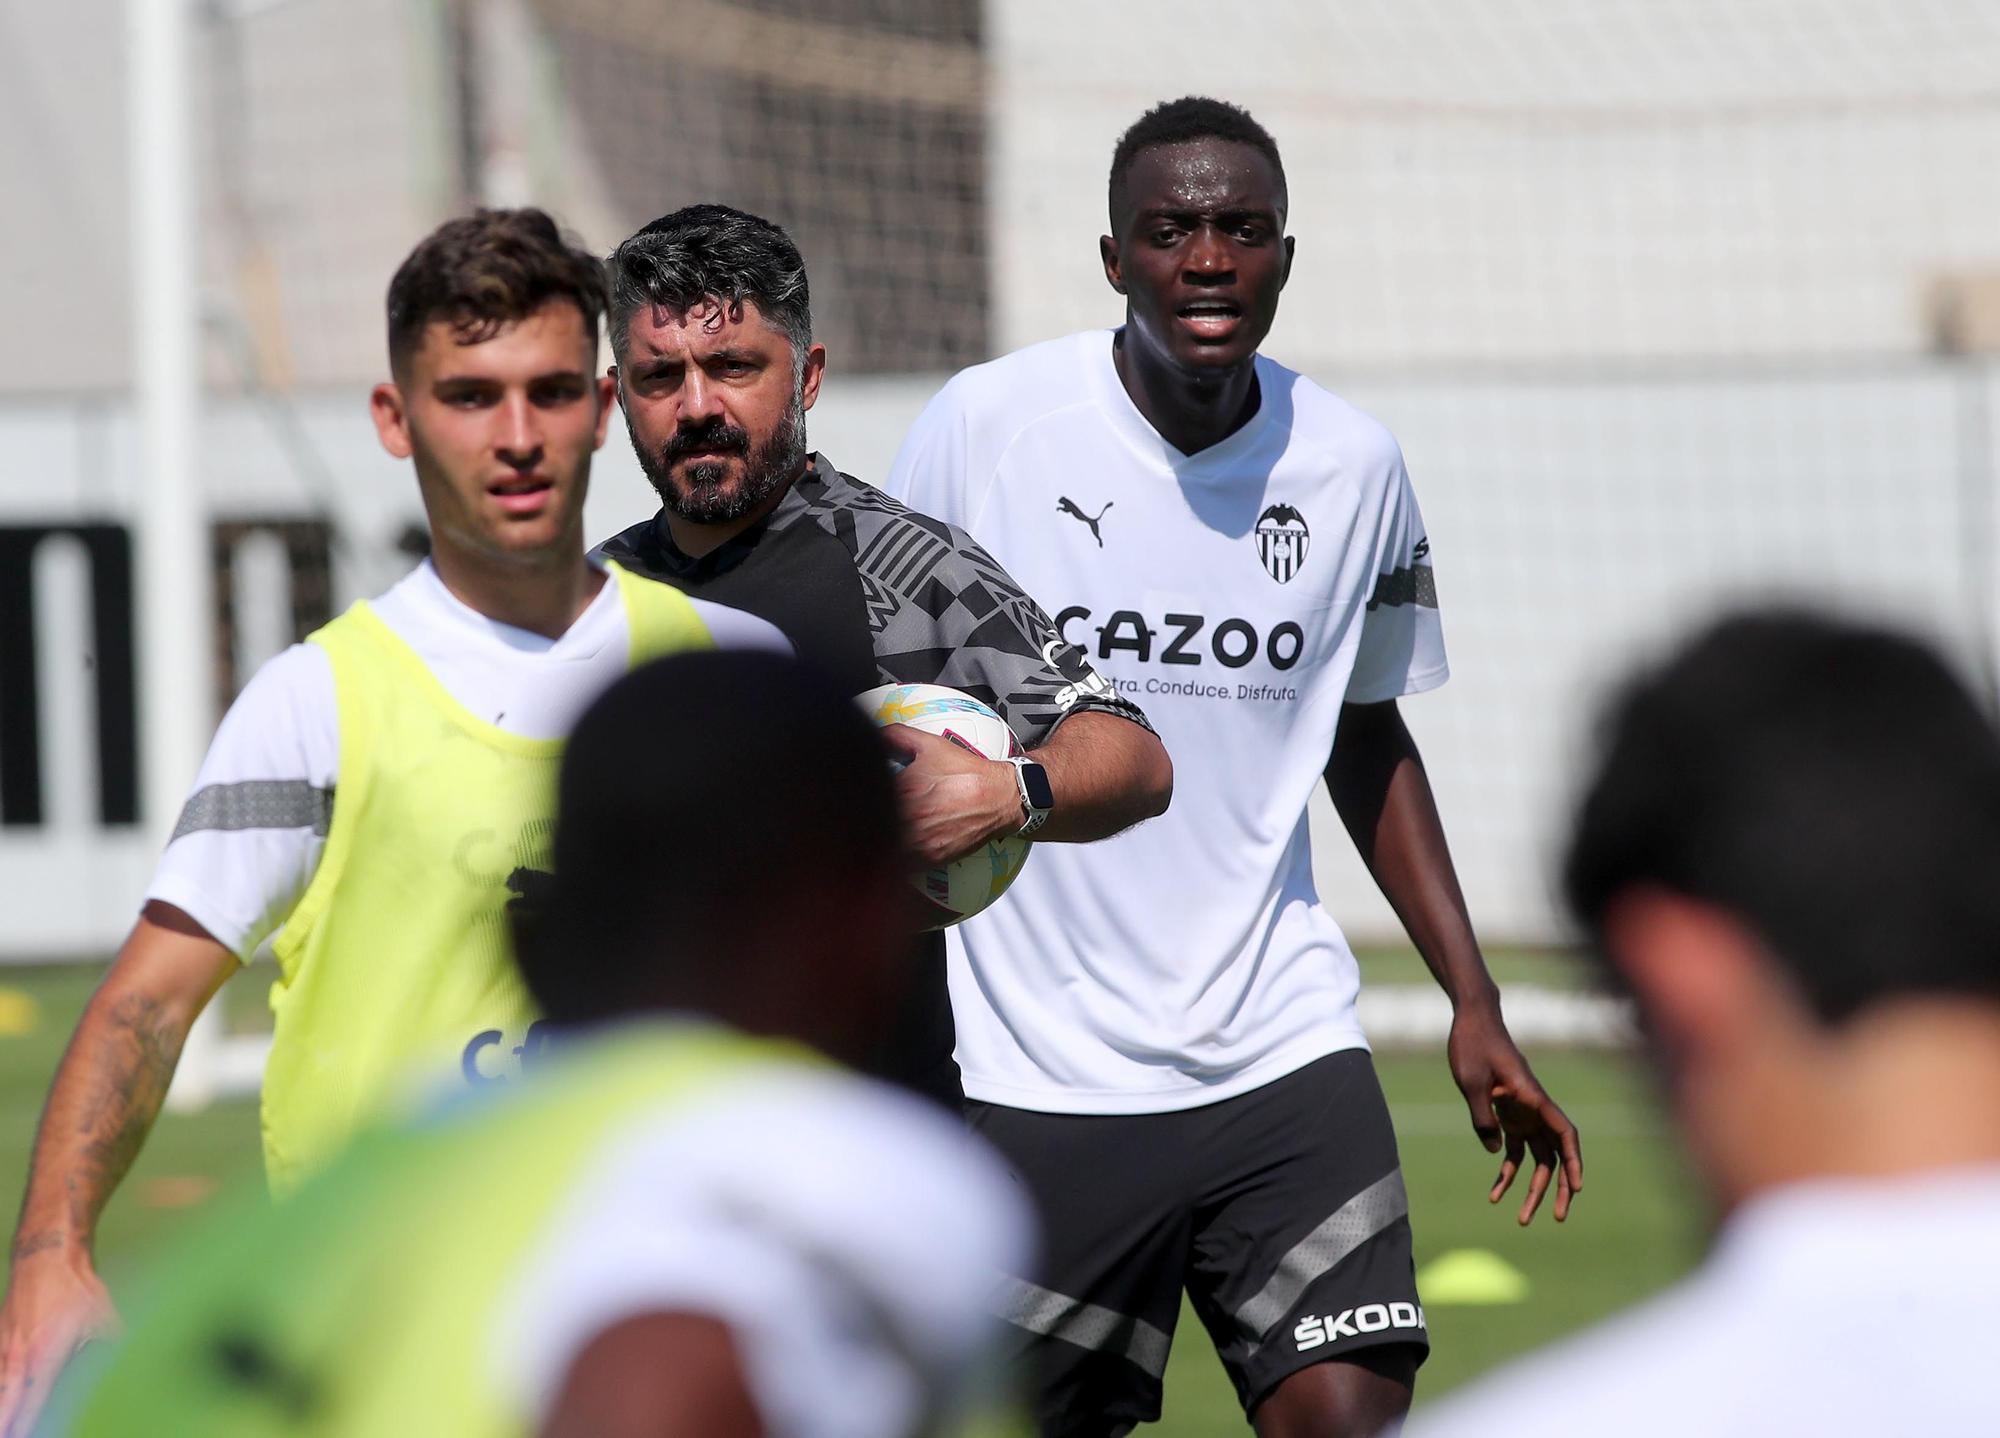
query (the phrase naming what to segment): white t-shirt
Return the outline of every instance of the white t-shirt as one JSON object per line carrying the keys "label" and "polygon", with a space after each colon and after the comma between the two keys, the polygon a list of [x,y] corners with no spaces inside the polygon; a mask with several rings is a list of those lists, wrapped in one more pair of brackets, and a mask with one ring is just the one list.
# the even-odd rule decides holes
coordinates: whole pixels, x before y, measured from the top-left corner
{"label": "white t-shirt", "polygon": [[950,978],[966,1092],[977,1099],[1034,1110],[1077,1113],[1155,1112],[1195,1106],[1251,1090],[1332,1051],[1366,1046],[1354,1012],[1359,970],[1339,927],[1317,902],[1305,808],[1324,771],[1343,702],[1379,702],[1438,686],[1448,677],[1425,531],[1396,443],[1380,424],[1299,375],[1258,357],[1259,412],[1238,432],[1196,456],[1181,455],[1138,413],[1113,369],[1113,333],[1097,330],[1032,347],[957,375],[929,405],[907,439],[886,487],[913,508],[963,526],[1054,614],[1060,632],[1148,713],[1175,763],[1175,793],[1167,815],[1103,843],[1039,846],[1003,902],[949,932]]}
{"label": "white t-shirt", "polygon": [[2000,1324],[2000,1165],[1886,1179],[1823,1181],[1790,1186],[1760,1198],[1731,1217],[1708,1261],[1693,1277],[1630,1313],[1509,1367],[1411,1418],[1406,1438],[1541,1438],[1552,1431],[1637,1438],[1734,1438],[2000,1434],[2000,1391],[1988,1370]]}
{"label": "white t-shirt", "polygon": [[730,1327],[766,1432],[774,1438],[872,1438],[937,1431],[920,1420],[962,1409],[990,1381],[999,1326],[991,1311],[998,1274],[1022,1271],[1031,1260],[1031,1223],[1024,1200],[996,1157],[958,1122],[928,1104],[842,1074],[773,1075],[693,1107],[673,1105],[616,1133],[584,1173],[497,1311],[493,1379],[535,1414],[546,1414],[570,1366],[594,1337],[623,1319],[657,1311],[713,1315]]}
{"label": "white t-shirt", "polygon": [[[260,668],[232,704],[212,741],[176,831],[160,860],[145,897],[174,904],[245,961],[280,926],[304,893],[324,847],[340,760],[337,710],[331,662],[319,646],[297,643]],[[525,738],[561,738],[599,694],[629,669],[629,626],[616,583],[607,582],[580,617],[555,640],[490,619],[453,597],[428,560],[370,605],[381,620],[415,652],[457,702],[478,718]],[[770,623],[719,604],[689,600],[719,647],[793,650]]]}

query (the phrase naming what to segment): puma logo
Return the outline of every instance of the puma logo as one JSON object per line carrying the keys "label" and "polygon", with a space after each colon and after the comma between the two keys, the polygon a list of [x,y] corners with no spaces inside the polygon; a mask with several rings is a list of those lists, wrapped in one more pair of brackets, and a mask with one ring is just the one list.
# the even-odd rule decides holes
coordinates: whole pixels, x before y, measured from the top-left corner
{"label": "puma logo", "polygon": [[1071,500],[1066,497],[1059,497],[1058,511],[1074,518],[1087,525],[1101,548],[1105,547],[1098,526],[1104,515],[1114,505],[1109,501],[1095,518],[1086,514]]}

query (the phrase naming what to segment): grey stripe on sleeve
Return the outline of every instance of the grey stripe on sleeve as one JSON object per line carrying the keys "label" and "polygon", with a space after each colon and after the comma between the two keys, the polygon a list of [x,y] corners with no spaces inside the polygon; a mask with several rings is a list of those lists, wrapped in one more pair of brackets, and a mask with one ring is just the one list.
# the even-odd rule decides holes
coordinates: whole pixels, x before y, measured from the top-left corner
{"label": "grey stripe on sleeve", "polygon": [[1262,1339],[1291,1309],[1312,1283],[1408,1212],[1407,1194],[1399,1170],[1392,1170],[1340,1206],[1287,1253],[1262,1289],[1237,1309],[1236,1318],[1254,1341]]}
{"label": "grey stripe on sleeve", "polygon": [[305,780],[256,780],[206,786],[192,795],[183,808],[170,842],[193,832],[257,829],[307,829],[324,838],[330,827],[334,790],[315,787]]}
{"label": "grey stripe on sleeve", "polygon": [[1123,1356],[1156,1379],[1165,1373],[1171,1340],[1168,1334],[1150,1323],[1016,1279],[1009,1279],[997,1303],[997,1315],[1019,1328],[1084,1348]]}

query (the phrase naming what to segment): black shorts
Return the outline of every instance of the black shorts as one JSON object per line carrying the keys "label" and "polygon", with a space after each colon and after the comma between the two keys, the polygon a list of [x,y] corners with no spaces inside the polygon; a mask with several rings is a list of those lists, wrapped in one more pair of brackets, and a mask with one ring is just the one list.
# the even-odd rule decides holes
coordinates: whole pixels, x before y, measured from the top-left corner
{"label": "black shorts", "polygon": [[1046,1436],[1116,1434],[1160,1416],[1162,1379],[1184,1287],[1213,1340],[1247,1413],[1295,1370],[1386,1344],[1403,1348],[1369,1355],[1410,1376],[1428,1353],[1427,1329],[1417,1298],[1407,1206],[1389,1114],[1368,1053],[1345,1050],[1251,1092],[1200,1108],[1159,1114],[1092,1116],[1049,1114],[970,1101],[969,1122],[1006,1155],[1034,1198],[1045,1228],[1044,1258],[1036,1282],[1011,1282],[1004,1305],[1034,1386],[1040,1431]]}

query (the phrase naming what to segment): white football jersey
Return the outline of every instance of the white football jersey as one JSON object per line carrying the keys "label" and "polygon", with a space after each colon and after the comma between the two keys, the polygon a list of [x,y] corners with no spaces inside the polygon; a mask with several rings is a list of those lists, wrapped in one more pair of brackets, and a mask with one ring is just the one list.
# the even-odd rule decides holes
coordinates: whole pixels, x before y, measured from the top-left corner
{"label": "white football jersey", "polygon": [[1167,815],[1103,843],[1039,845],[1004,901],[949,933],[950,978],[966,1092],[978,1100],[1055,1113],[1134,1113],[1192,1107],[1253,1089],[1332,1051],[1366,1046],[1354,1012],[1359,970],[1340,929],[1318,902],[1309,849],[1306,801],[1323,776],[1343,702],[1380,702],[1440,685],[1447,675],[1427,538],[1396,442],[1380,424],[1281,364],[1258,357],[1259,411],[1241,430],[1196,456],[1181,455],[1133,406],[1113,367],[1114,332],[1093,331],[1032,347],[957,375],[929,405],[906,440],[886,487],[913,508],[967,528],[1051,613],[1062,636],[1151,717],[1175,764],[1174,801]]}

